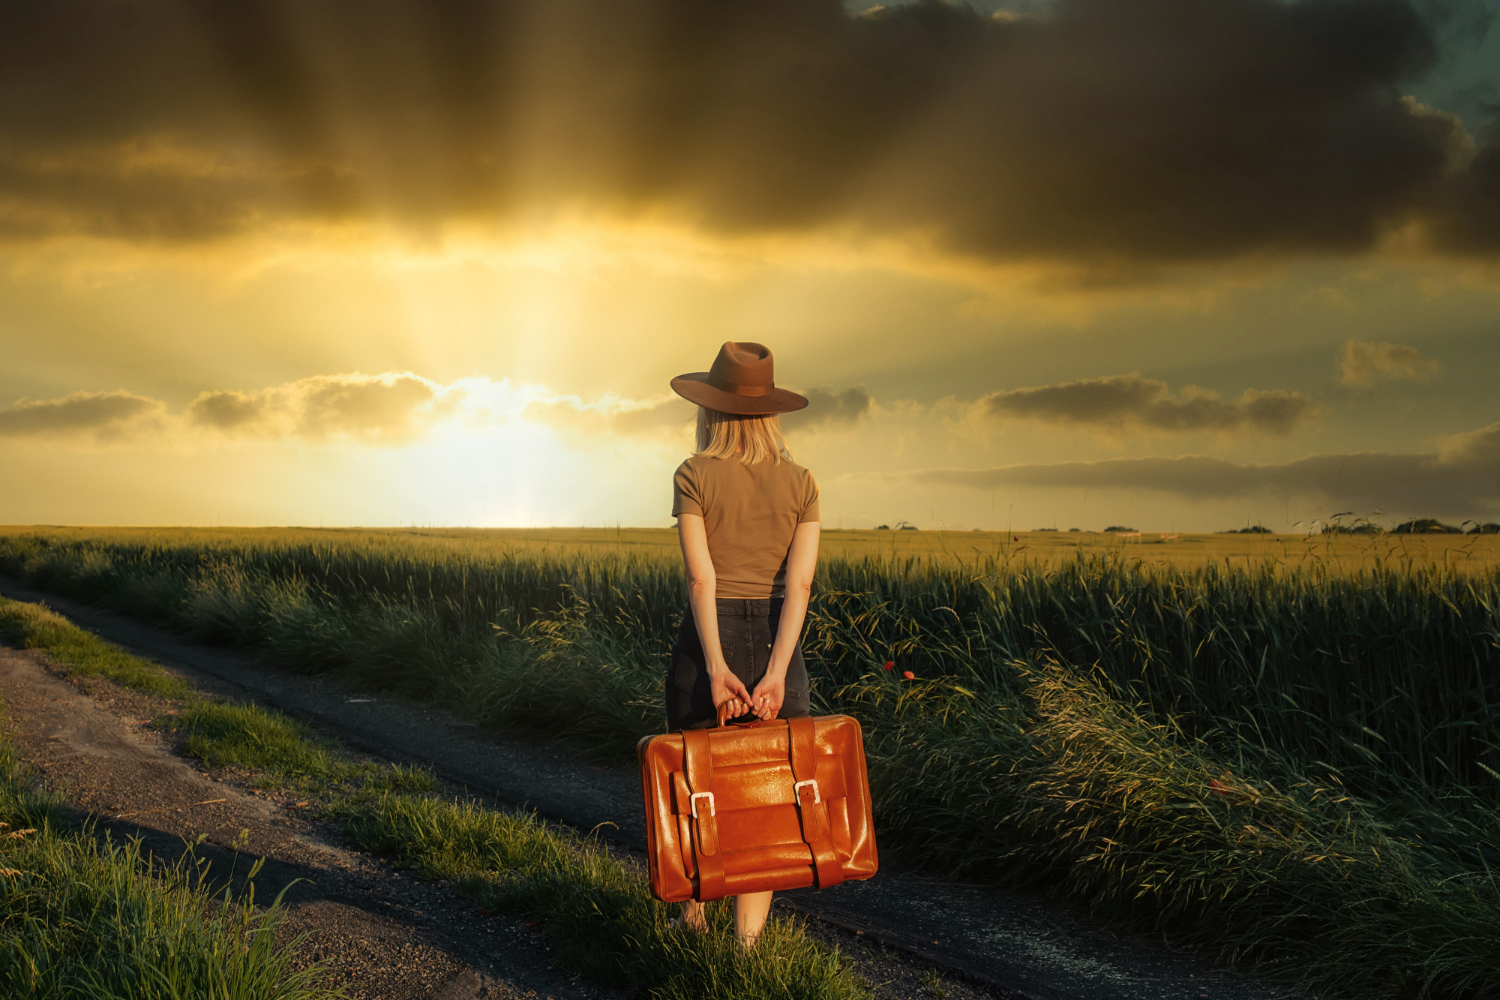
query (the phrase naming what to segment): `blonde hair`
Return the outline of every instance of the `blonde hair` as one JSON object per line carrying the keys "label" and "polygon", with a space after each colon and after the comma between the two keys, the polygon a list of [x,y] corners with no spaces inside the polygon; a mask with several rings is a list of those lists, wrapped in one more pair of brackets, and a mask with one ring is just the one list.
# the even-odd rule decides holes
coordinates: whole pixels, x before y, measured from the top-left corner
{"label": "blonde hair", "polygon": [[752,465],[768,459],[775,465],[782,460],[792,461],[792,457],[784,439],[777,415],[740,415],[727,413],[699,406],[696,429],[696,455],[718,458],[735,457],[744,464]]}

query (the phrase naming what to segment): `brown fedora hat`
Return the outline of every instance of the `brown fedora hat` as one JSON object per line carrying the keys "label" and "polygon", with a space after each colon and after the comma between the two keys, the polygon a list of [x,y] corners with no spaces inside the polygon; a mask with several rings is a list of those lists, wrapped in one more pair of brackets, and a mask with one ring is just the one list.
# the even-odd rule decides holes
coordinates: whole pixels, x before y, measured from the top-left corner
{"label": "brown fedora hat", "polygon": [[773,359],[771,351],[762,344],[747,342],[726,342],[720,349],[709,372],[686,373],[671,380],[671,387],[682,397],[707,408],[738,415],[770,415],[800,410],[809,404],[805,397],[785,389],[776,389],[773,376]]}

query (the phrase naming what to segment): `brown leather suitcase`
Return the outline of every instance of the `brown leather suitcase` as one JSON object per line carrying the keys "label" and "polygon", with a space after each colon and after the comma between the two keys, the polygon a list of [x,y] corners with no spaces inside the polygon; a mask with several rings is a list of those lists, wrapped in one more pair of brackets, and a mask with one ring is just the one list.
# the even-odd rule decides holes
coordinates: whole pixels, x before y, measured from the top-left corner
{"label": "brown leather suitcase", "polygon": [[638,745],[644,793],[651,890],[661,901],[712,900],[743,893],[815,886],[821,888],[874,875],[878,864],[862,735],[858,721],[844,715],[724,726],[643,738]]}

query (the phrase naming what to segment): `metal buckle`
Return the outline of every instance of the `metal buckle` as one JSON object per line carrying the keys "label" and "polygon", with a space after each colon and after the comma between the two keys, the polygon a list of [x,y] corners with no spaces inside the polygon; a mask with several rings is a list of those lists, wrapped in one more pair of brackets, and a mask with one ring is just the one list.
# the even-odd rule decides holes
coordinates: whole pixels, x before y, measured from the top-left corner
{"label": "metal buckle", "polygon": [[818,783],[815,778],[802,781],[795,782],[793,788],[794,794],[794,798],[800,806],[800,789],[804,786],[812,786],[814,793],[814,804],[819,804],[821,800]]}
{"label": "metal buckle", "polygon": [[707,798],[710,811],[710,816],[716,816],[716,808],[714,796],[713,792],[700,792],[694,793],[690,796],[690,809],[692,818],[698,819],[698,808],[697,801],[701,798]]}

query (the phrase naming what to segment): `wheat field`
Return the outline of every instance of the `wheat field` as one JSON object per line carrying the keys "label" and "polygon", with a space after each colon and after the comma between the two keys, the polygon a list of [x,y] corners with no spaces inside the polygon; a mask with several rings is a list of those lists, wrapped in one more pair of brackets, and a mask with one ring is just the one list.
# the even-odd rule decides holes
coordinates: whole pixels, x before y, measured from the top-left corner
{"label": "wheat field", "polygon": [[[1088,904],[1098,914],[1196,942],[1224,961],[1334,996],[1454,999],[1500,995],[1500,539],[1494,536],[1192,535],[1171,539],[1063,532],[827,531],[804,641],[816,712],[855,715],[865,730],[882,851],[942,877],[1040,886]],[[132,529],[0,528],[0,572],[217,642],[255,648],[293,672],[338,674],[369,689],[432,701],[497,730],[562,741],[582,755],[628,758],[637,738],[661,730],[664,668],[686,592],[670,530]]]}
{"label": "wheat field", "polygon": [[[1450,568],[1463,572],[1484,572],[1500,567],[1500,535],[1409,535],[1170,533],[1142,532],[1137,538],[1102,532],[1035,531],[1031,532],[823,529],[820,553],[825,560],[892,559],[950,560],[957,563],[986,560],[1051,567],[1081,557],[1107,556],[1188,569],[1212,563],[1237,566],[1271,563],[1287,568],[1318,566],[1351,573],[1381,565]],[[576,555],[637,557],[673,561],[680,559],[675,528],[269,528],[0,526],[0,538],[32,535],[40,531],[58,540],[108,540],[133,544],[176,544],[211,547],[256,542],[278,546],[300,544],[369,545],[419,551],[461,553],[465,558],[519,555],[564,558]]]}

